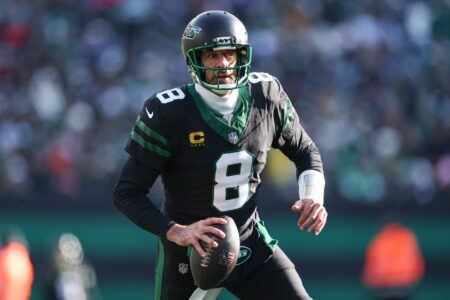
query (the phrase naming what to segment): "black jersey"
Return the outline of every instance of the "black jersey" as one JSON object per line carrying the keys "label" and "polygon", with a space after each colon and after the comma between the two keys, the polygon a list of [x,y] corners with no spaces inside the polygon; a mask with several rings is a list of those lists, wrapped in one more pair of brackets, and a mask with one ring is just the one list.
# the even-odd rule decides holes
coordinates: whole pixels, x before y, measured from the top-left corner
{"label": "black jersey", "polygon": [[266,162],[267,154],[270,148],[278,148],[297,165],[298,173],[307,169],[314,169],[323,172],[319,151],[301,126],[297,115],[288,97],[275,77],[265,73],[251,73],[247,85],[239,89],[239,98],[231,120],[225,120],[222,115],[206,105],[197,92],[194,85],[190,84],[158,93],[146,101],[133,129],[125,151],[144,164],[161,172],[165,193],[164,210],[171,219],[180,224],[189,224],[204,218],[226,214],[234,218],[237,224],[241,225],[252,215],[256,208],[256,190],[261,181],[260,177]]}

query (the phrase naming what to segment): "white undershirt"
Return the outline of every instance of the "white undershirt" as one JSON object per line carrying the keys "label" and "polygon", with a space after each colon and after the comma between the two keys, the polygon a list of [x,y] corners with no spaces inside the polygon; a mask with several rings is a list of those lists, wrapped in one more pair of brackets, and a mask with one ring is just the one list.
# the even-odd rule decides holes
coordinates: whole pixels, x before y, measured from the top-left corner
{"label": "white undershirt", "polygon": [[198,83],[196,83],[195,88],[198,93],[202,99],[209,107],[223,115],[224,118],[230,123],[233,114],[232,114],[236,106],[238,99],[239,93],[237,89],[233,90],[228,94],[220,96],[212,92]]}

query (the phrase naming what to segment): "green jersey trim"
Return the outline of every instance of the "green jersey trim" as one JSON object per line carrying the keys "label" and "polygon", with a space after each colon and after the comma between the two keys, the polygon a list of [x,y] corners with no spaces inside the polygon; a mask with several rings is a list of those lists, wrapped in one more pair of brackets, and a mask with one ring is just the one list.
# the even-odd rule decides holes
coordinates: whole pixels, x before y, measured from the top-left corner
{"label": "green jersey trim", "polygon": [[247,87],[245,86],[239,88],[239,95],[238,102],[234,111],[233,116],[229,125],[223,117],[223,115],[212,109],[203,101],[195,89],[195,84],[188,84],[188,92],[192,95],[201,115],[203,120],[219,135],[227,141],[233,144],[237,143],[246,128],[250,109],[250,96]]}
{"label": "green jersey trim", "polygon": [[294,120],[293,110],[293,106],[290,100],[288,98],[285,104],[283,112],[282,111],[283,117],[283,124],[282,131],[283,133],[287,126],[287,125]]}
{"label": "green jersey trim", "polygon": [[161,135],[156,132],[150,128],[142,121],[140,117],[138,117],[137,121],[137,125],[144,133],[150,137],[151,137],[160,142],[164,145],[170,147],[170,143],[168,139]]}
{"label": "green jersey trim", "polygon": [[161,292],[163,281],[163,275],[165,257],[164,252],[164,247],[161,241],[159,239],[158,244],[158,256],[156,266],[155,286],[154,293],[154,299],[161,299]]}
{"label": "green jersey trim", "polygon": [[140,145],[147,150],[154,152],[162,156],[167,158],[171,157],[171,152],[163,149],[159,147],[152,144],[146,140],[145,140],[133,129],[131,133],[131,139]]}
{"label": "green jersey trim", "polygon": [[259,220],[257,220],[256,223],[256,228],[260,234],[264,241],[271,250],[274,251],[277,244],[278,244],[278,240],[272,238],[268,232],[265,226],[263,221]]}
{"label": "green jersey trim", "polygon": [[157,133],[146,125],[142,120],[138,117],[136,125],[143,133],[136,132],[134,128],[131,133],[131,139],[147,150],[158,154],[163,157],[168,158],[172,156],[171,152],[151,143],[151,142],[147,140],[142,137],[142,133],[168,147],[171,147],[168,139]]}

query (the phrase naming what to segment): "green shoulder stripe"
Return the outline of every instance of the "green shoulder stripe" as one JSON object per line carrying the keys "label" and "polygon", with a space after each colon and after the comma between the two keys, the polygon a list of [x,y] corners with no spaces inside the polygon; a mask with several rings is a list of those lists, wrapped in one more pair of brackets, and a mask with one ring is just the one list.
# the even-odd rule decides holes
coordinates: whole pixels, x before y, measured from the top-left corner
{"label": "green shoulder stripe", "polygon": [[293,113],[294,109],[290,99],[287,99],[284,109],[282,112],[283,116],[283,123],[282,131],[283,133],[287,126],[287,125],[294,120],[294,115]]}
{"label": "green shoulder stripe", "polygon": [[137,121],[137,125],[145,134],[154,139],[160,142],[166,146],[170,147],[170,144],[168,139],[161,135],[156,132],[150,128],[142,121],[140,117],[138,117]]}
{"label": "green shoulder stripe", "polygon": [[142,121],[139,116],[136,122],[136,127],[140,129],[141,132],[137,131],[136,132],[134,128],[131,133],[131,139],[147,150],[158,154],[161,156],[168,158],[172,156],[171,151],[164,149],[157,145],[155,145],[151,142],[145,139],[142,135],[144,134],[149,137],[157,141],[170,149],[170,143],[168,139],[160,134],[156,132],[149,127]]}
{"label": "green shoulder stripe", "polygon": [[140,145],[144,148],[148,150],[156,153],[162,156],[167,158],[171,157],[171,152],[163,149],[157,146],[152,144],[146,140],[144,139],[133,129],[131,133],[131,139]]}

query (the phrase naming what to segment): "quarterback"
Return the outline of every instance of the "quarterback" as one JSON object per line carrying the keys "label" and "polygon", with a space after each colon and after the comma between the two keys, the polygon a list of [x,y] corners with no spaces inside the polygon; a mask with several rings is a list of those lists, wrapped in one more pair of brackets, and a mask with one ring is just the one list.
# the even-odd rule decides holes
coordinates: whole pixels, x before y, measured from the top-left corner
{"label": "quarterback", "polygon": [[[319,150],[300,124],[298,115],[278,79],[268,73],[251,73],[252,48],[249,43],[246,28],[238,18],[225,11],[208,11],[198,15],[186,26],[181,41],[182,51],[193,79],[192,83],[158,92],[146,101],[132,131],[125,150],[129,155],[114,188],[114,202],[118,209],[140,227],[159,237],[155,289],[155,299],[189,299],[196,289],[189,267],[188,248],[192,247],[202,256],[206,254],[200,245],[200,240],[214,247],[218,245],[208,234],[224,237],[224,232],[210,225],[227,222],[219,216],[227,215],[233,218],[238,226],[241,244],[241,254],[236,267],[230,275],[218,288],[226,288],[239,299],[310,299],[294,265],[269,234],[258,214],[258,188],[269,150],[276,147],[296,165],[299,185],[299,200],[293,201],[291,211],[299,214],[297,227],[319,235],[326,224],[327,213],[323,203],[325,179]],[[162,179],[165,195],[162,208],[158,209],[147,195],[159,175]]]}

